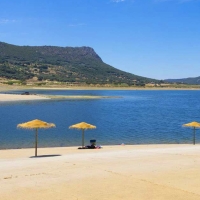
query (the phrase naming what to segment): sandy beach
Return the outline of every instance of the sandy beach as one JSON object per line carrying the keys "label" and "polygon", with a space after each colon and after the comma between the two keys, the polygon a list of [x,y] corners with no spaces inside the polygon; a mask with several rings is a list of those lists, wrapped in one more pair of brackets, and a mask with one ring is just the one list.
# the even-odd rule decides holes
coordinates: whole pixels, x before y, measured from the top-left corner
{"label": "sandy beach", "polygon": [[49,99],[56,100],[75,99],[95,99],[112,98],[119,98],[121,97],[102,96],[82,95],[30,95],[6,94],[0,94],[0,102],[7,102],[14,101],[12,102],[21,101],[26,101],[43,100],[51,100]]}
{"label": "sandy beach", "polygon": [[28,101],[33,100],[40,100],[49,99],[49,98],[37,95],[26,95],[10,94],[0,94],[0,102],[9,101],[25,101],[30,100]]}
{"label": "sandy beach", "polygon": [[0,150],[0,192],[2,200],[39,200],[43,199],[54,200],[85,200],[92,199],[97,200],[101,199],[106,200],[117,200],[121,199],[132,200],[145,200],[149,199],[158,200],[167,200],[171,199],[182,200],[200,200],[200,158],[199,154],[200,150],[200,145],[138,145],[128,146],[117,145],[115,146],[105,146],[101,149],[79,150],[75,147],[49,148],[38,148],[38,158],[30,157],[34,155],[34,149]]}

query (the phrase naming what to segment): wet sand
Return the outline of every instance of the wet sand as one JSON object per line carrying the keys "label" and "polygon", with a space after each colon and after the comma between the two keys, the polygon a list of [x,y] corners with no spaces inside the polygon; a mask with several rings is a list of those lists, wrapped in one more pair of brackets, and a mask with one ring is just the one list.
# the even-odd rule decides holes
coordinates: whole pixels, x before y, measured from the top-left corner
{"label": "wet sand", "polygon": [[130,200],[145,200],[149,199],[156,200],[167,200],[171,199],[182,200],[200,200],[200,145],[128,145],[124,146],[120,145],[114,146],[105,146],[101,149],[95,149],[79,150],[75,147],[49,148],[38,148],[38,158],[33,157],[35,149],[0,150],[0,199],[5,200],[39,200],[43,199],[54,200],[86,200],[90,199],[97,200],[119,200],[123,199]]}

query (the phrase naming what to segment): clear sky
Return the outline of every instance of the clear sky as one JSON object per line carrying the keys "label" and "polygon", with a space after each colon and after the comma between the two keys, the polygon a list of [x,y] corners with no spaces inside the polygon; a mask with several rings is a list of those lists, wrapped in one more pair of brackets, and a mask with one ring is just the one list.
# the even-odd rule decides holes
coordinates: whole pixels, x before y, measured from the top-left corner
{"label": "clear sky", "polygon": [[200,76],[200,0],[0,0],[0,41],[12,44],[19,45],[41,46],[42,45],[79,47],[80,46],[88,46],[92,47],[105,63],[127,72],[146,77],[160,79],[195,77]]}

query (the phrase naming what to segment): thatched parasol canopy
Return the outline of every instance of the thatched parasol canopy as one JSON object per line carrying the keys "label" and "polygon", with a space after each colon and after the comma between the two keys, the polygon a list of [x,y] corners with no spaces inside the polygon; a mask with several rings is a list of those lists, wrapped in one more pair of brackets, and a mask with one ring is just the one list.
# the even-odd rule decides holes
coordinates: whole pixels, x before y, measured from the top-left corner
{"label": "thatched parasol canopy", "polygon": [[55,127],[55,124],[51,123],[49,123],[36,119],[31,121],[23,123],[17,125],[18,128],[30,129],[34,129],[36,130],[35,137],[35,156],[37,156],[37,145],[38,129],[41,128],[45,128],[43,129],[51,128]]}
{"label": "thatched parasol canopy", "polygon": [[189,122],[191,123],[183,124],[183,127],[190,127],[194,129],[193,136],[193,143],[195,146],[195,130],[196,128],[200,128],[200,123],[196,122]]}
{"label": "thatched parasol canopy", "polygon": [[32,129],[45,128],[50,128],[55,127],[55,124],[51,123],[49,123],[36,119],[34,120],[20,124],[17,125],[18,128]]}
{"label": "thatched parasol canopy", "polygon": [[69,127],[71,129],[81,129],[82,131],[82,147],[84,147],[84,130],[89,129],[95,129],[96,127],[96,126],[83,122],[76,124]]}

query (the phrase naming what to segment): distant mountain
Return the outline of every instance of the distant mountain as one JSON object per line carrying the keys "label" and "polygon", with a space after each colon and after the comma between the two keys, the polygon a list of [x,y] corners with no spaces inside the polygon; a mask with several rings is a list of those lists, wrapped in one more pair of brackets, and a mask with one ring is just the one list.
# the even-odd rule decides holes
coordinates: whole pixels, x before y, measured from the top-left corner
{"label": "distant mountain", "polygon": [[144,85],[144,83],[155,82],[155,83],[160,82],[157,80],[139,76],[129,73],[123,71],[115,68],[103,62],[102,60],[92,48],[88,47],[67,47],[45,46],[18,46],[0,42],[0,77],[11,79],[24,80],[22,81],[31,80],[43,81],[47,80],[51,81],[68,82],[76,82],[90,84],[117,84],[140,85]]}
{"label": "distant mountain", "polygon": [[194,84],[195,86],[195,84],[199,85],[200,83],[200,76],[198,77],[185,78],[181,79],[168,79],[164,80],[165,82],[174,83],[179,83],[190,84]]}

